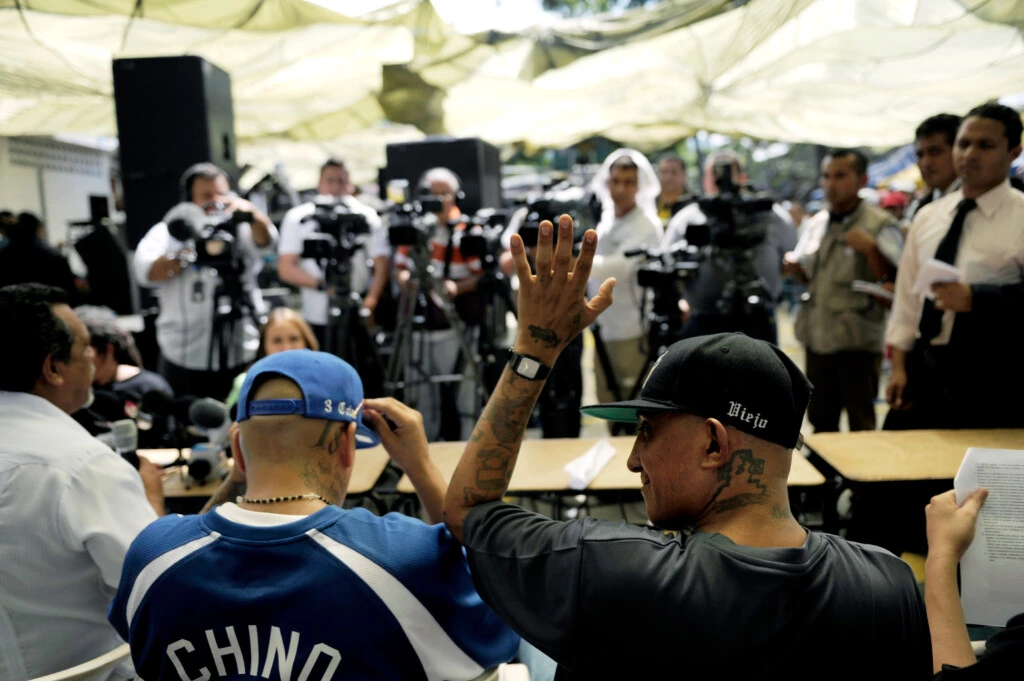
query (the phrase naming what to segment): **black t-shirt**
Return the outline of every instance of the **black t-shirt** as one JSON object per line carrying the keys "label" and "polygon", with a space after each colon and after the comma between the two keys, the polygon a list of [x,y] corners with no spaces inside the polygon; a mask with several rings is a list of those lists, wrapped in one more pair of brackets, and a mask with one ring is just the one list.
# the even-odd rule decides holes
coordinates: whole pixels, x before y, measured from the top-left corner
{"label": "black t-shirt", "polygon": [[589,519],[563,523],[496,501],[473,508],[464,525],[464,543],[477,588],[483,599],[526,639],[559,663],[559,678],[645,678],[740,679],[763,678],[804,679],[931,678],[931,650],[924,604],[910,567],[884,549],[852,543],[831,535],[810,533],[802,548],[757,548],[738,545],[723,535],[698,532],[688,537],[671,536],[652,529]]}
{"label": "black t-shirt", "polygon": [[934,677],[936,681],[1001,681],[1005,679],[1018,679],[1024,677],[1024,612],[1010,619],[1005,629],[998,632],[987,640],[985,651],[976,664],[964,668],[946,667]]}
{"label": "black t-shirt", "polygon": [[112,383],[111,388],[119,392],[135,394],[141,400],[148,392],[158,391],[167,393],[170,397],[174,397],[174,392],[167,380],[162,375],[142,368],[138,374],[124,381]]}

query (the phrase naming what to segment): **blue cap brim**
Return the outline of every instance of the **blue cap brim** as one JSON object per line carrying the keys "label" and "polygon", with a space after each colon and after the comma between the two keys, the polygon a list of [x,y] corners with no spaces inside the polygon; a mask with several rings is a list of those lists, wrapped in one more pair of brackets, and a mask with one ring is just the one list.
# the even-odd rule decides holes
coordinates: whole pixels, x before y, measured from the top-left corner
{"label": "blue cap brim", "polygon": [[356,441],[356,448],[359,449],[371,448],[380,445],[380,439],[378,435],[361,422],[357,420]]}

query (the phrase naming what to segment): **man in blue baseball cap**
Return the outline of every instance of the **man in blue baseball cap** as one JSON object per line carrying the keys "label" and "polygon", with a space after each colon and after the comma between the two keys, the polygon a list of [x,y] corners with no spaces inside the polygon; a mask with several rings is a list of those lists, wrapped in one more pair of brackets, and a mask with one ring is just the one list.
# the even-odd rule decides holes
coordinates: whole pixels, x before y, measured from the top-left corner
{"label": "man in blue baseball cap", "polygon": [[341,509],[359,448],[382,445],[411,478],[431,519],[436,520],[446,483],[429,459],[421,414],[392,399],[364,400],[360,378],[351,366],[331,354],[296,349],[268,356],[252,366],[240,391],[234,447],[248,484],[244,494],[200,516],[171,516],[148,527],[130,547],[108,619],[131,646],[137,672],[147,680],[257,677],[287,679],[406,678],[471,679],[514,656],[519,639],[481,600],[475,591],[462,549],[445,528],[395,513],[380,518],[363,509]]}

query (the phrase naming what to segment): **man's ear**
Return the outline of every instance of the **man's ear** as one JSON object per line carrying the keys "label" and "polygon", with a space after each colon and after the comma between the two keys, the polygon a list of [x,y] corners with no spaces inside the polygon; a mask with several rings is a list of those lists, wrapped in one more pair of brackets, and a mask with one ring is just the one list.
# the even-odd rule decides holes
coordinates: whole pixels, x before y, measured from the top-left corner
{"label": "man's ear", "polygon": [[340,457],[340,462],[343,467],[347,469],[354,467],[357,424],[353,421],[347,425],[345,432],[345,446],[341,447],[338,453]]}
{"label": "man's ear", "polygon": [[246,463],[241,441],[241,432],[237,422],[232,425],[229,431],[230,435],[232,455],[234,459],[234,465],[239,467],[242,473],[246,474]]}
{"label": "man's ear", "polygon": [[701,462],[701,467],[707,470],[720,468],[731,459],[732,444],[729,440],[729,434],[727,429],[718,419],[708,418],[703,423],[702,439],[705,447],[705,452]]}
{"label": "man's ear", "polygon": [[858,184],[858,188],[863,188],[867,186],[869,178],[868,174],[865,174],[861,176]]}
{"label": "man's ear", "polygon": [[48,354],[43,361],[41,373],[41,379],[50,386],[59,386],[64,384],[64,378],[62,372],[64,367],[64,363],[56,359],[52,354]]}

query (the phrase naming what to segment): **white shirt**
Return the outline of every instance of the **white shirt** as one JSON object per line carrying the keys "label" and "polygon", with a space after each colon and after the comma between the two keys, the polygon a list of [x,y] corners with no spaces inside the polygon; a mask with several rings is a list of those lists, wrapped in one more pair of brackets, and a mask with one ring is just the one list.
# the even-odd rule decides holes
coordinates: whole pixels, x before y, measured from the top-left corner
{"label": "white shirt", "polygon": [[[136,280],[142,285],[155,288],[160,302],[160,311],[156,321],[156,337],[161,352],[166,359],[178,366],[193,370],[217,370],[242,366],[254,358],[259,344],[259,333],[255,324],[244,310],[240,323],[235,324],[235,333],[228,352],[228,367],[221,367],[217,347],[210,358],[215,307],[215,293],[219,278],[215,270],[209,267],[190,266],[175,277],[161,281],[151,281],[148,274],[157,258],[188,247],[194,248],[194,243],[180,241],[171,236],[165,223],[159,222],[151,228],[137,246],[133,261]],[[256,278],[263,266],[262,254],[272,248],[277,238],[277,229],[271,224],[269,229],[272,242],[262,249],[254,244],[250,224],[242,223],[237,228],[238,244],[245,263],[241,281],[257,314],[262,315],[266,311]]]}
{"label": "white shirt", "polygon": [[[352,259],[350,285],[353,292],[361,294],[367,290],[371,279],[370,261],[378,257],[388,257],[391,252],[387,233],[378,214],[370,207],[351,196],[343,196],[340,200],[353,212],[366,217],[370,232],[366,239],[364,248],[354,254]],[[304,240],[320,230],[315,220],[305,220],[315,213],[315,202],[307,202],[289,210],[282,220],[279,255],[302,255]],[[312,324],[326,325],[329,299],[326,292],[308,287],[300,287],[303,317]],[[324,272],[315,259],[304,258],[299,261],[302,270],[321,281],[324,277]],[[318,200],[333,201],[333,197],[318,197]]]}
{"label": "white shirt", "polygon": [[596,229],[599,238],[588,287],[590,296],[596,295],[599,286],[606,278],[615,277],[616,281],[612,305],[601,316],[599,322],[602,339],[606,341],[619,341],[640,338],[646,333],[641,323],[640,306],[644,303],[643,290],[636,282],[636,272],[643,259],[639,257],[627,258],[622,253],[634,248],[657,248],[662,238],[662,225],[656,215],[646,212],[638,206],[624,216],[615,218],[613,211],[605,211]]}
{"label": "white shirt", "polygon": [[[107,620],[108,606],[119,581],[123,561],[130,543],[156,516],[146,499],[139,474],[123,459],[93,437],[73,419],[44,398],[32,394],[0,391],[0,532],[0,680],[21,681],[75,666],[118,647],[122,642]],[[132,678],[130,665],[114,673],[113,678]]]}
{"label": "white shirt", "polygon": [[[955,262],[969,284],[1009,285],[1024,282],[1024,193],[1012,189],[1007,180],[977,198],[977,207],[967,214]],[[940,243],[949,229],[963,195],[959,189],[923,207],[915,217],[908,234],[896,281],[895,297],[885,341],[897,349],[908,351],[912,349],[917,338],[924,297],[913,293],[913,288],[922,264],[933,257]],[[940,332],[932,341],[935,346],[948,344],[957,312],[945,311]],[[1009,309],[1006,314],[1020,314]]]}

